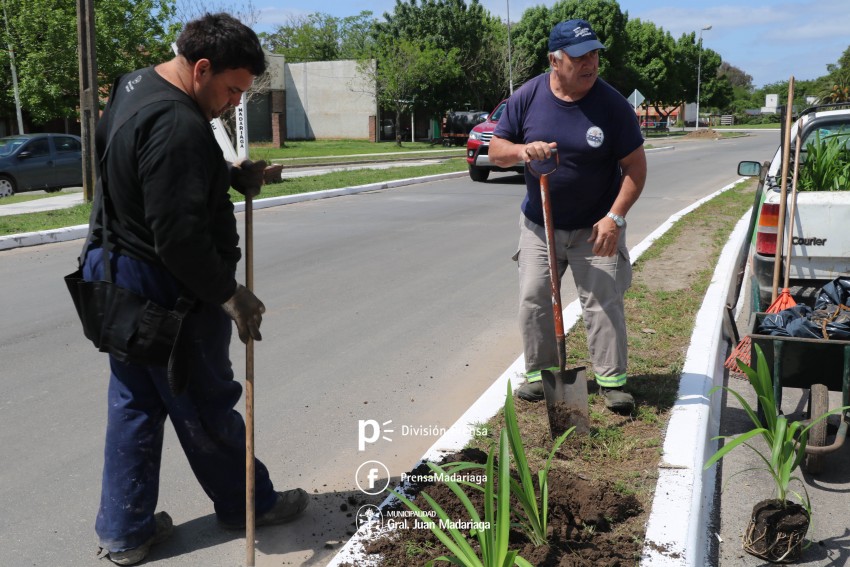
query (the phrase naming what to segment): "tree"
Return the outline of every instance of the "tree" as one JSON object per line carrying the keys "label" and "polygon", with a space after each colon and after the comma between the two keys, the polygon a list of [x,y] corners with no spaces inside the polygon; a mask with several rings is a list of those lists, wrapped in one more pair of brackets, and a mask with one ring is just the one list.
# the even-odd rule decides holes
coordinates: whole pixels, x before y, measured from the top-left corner
{"label": "tree", "polygon": [[[15,51],[22,109],[34,123],[44,123],[53,119],[76,117],[79,104],[79,66],[77,56],[77,26],[76,3],[65,0],[6,0],[11,40]],[[177,28],[169,23],[173,12],[173,0],[100,0],[95,14],[98,84],[103,92],[118,75],[161,61],[167,56]],[[10,84],[4,72],[2,80],[2,106],[7,117],[13,107]],[[4,51],[0,59],[6,67],[8,54]]]}
{"label": "tree", "polygon": [[848,47],[841,56],[836,64],[827,64],[828,75],[820,79],[816,88],[817,95],[822,103],[835,103],[850,102],[850,47]]}
{"label": "tree", "polygon": [[181,24],[185,24],[202,16],[207,13],[213,13],[224,12],[228,13],[250,27],[254,26],[259,18],[259,14],[251,0],[232,0],[233,4],[227,0],[172,0],[174,4],[172,19]]}
{"label": "tree", "polygon": [[548,55],[548,40],[553,24],[550,9],[542,5],[537,5],[524,11],[520,20],[512,29],[512,42],[517,52],[523,54],[531,63],[530,76],[538,75],[544,72],[549,68]]}
{"label": "tree", "polygon": [[419,5],[416,0],[397,0],[393,13],[384,13],[385,21],[376,23],[376,40],[382,51],[398,40],[424,44],[446,52],[453,51],[460,73],[432,74],[420,107],[434,113],[441,113],[448,109],[463,108],[469,105],[483,107],[485,102],[490,106],[495,96],[486,93],[493,80],[493,60],[486,57],[492,56],[492,44],[488,39],[502,24],[482,7],[478,0],[473,0],[468,4],[462,0],[425,0]]}
{"label": "tree", "polygon": [[659,115],[665,119],[670,115],[665,112],[665,107],[678,105],[681,101],[680,97],[681,89],[678,83],[679,74],[675,72],[675,68],[671,63],[674,59],[675,43],[669,33],[651,23],[636,19],[626,22],[626,32],[630,48],[626,51],[625,64],[628,74],[632,79],[631,84],[645,96],[648,104],[652,104]]}
{"label": "tree", "polygon": [[752,76],[746,73],[742,70],[726,62],[722,62],[718,70],[718,76],[726,76],[733,88],[742,88],[749,92],[753,92]]}
{"label": "tree", "polygon": [[[683,35],[676,41],[675,64],[682,101],[695,101],[699,83],[701,107],[727,108],[732,102],[734,92],[727,76],[717,74],[723,60],[719,54],[712,50],[699,45],[695,31]],[[699,81],[697,77],[698,69],[700,74]]]}
{"label": "tree", "polygon": [[455,47],[446,51],[425,40],[413,41],[406,39],[398,39],[389,43],[381,44],[377,54],[377,66],[372,66],[370,61],[360,61],[360,72],[369,77],[376,88],[376,97],[380,105],[393,110],[395,115],[396,145],[401,145],[400,114],[410,111],[421,103],[421,96],[427,96],[427,89],[423,91],[423,85],[427,85],[430,77],[434,75],[450,79],[460,76],[460,70],[457,59],[459,50]]}
{"label": "tree", "polygon": [[290,17],[289,22],[271,33],[261,33],[260,38],[265,48],[272,53],[284,55],[287,62],[328,61],[347,59],[362,59],[370,57],[373,50],[372,29],[374,25],[371,12],[363,11],[359,15],[339,18],[323,13],[317,13]]}

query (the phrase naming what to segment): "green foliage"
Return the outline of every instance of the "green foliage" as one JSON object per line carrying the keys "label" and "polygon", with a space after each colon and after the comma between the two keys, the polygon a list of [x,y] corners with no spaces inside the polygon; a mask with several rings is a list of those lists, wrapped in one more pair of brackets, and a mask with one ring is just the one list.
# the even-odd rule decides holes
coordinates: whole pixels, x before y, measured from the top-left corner
{"label": "green foliage", "polygon": [[[36,123],[43,123],[56,118],[75,118],[79,102],[79,75],[76,3],[65,0],[5,0],[11,43],[14,50],[23,112]],[[176,35],[176,28],[169,23],[173,13],[173,0],[99,0],[95,14],[98,85],[106,89],[117,75],[164,60],[170,52],[170,43]],[[0,77],[1,105],[6,108],[14,108],[10,75],[4,72]],[[5,49],[0,61],[6,67]]]}
{"label": "green foliage", "polygon": [[833,72],[825,79],[825,84],[821,89],[819,95],[822,103],[833,103],[850,102],[850,69],[841,69]]}
{"label": "green foliage", "polygon": [[822,139],[817,131],[814,139],[806,144],[805,160],[801,160],[798,182],[798,191],[845,191],[850,190],[850,151],[847,146],[849,138],[847,133],[837,133],[826,135]]}
{"label": "green foliage", "polygon": [[626,60],[634,73],[634,86],[650,101],[675,101],[681,89],[675,86],[675,81],[669,61],[673,58],[675,43],[670,34],[650,23],[635,19],[627,22],[626,29],[632,48],[626,55]]}
{"label": "green foliage", "polygon": [[[554,455],[574,429],[570,428],[556,439],[542,469],[537,472],[536,487],[528,462],[519,430],[511,383],[508,381],[504,408],[505,424],[500,433],[498,467],[498,482],[494,484],[493,447],[489,452],[485,471],[486,479],[483,486],[461,481],[445,480],[447,485],[463,504],[473,522],[481,524],[479,514],[460,485],[484,492],[484,522],[489,529],[475,531],[481,550],[481,563],[472,549],[467,549],[468,542],[462,534],[443,531],[439,524],[431,522],[428,527],[455,556],[438,558],[459,565],[510,566],[514,564],[524,566],[529,564],[514,552],[507,552],[511,511],[517,520],[516,524],[535,546],[546,545],[548,537],[548,477]],[[433,463],[427,463],[433,472],[450,478],[459,472],[482,468],[477,463],[461,462],[442,467]],[[445,524],[450,524],[451,520],[442,508],[426,493],[422,492],[422,496]],[[392,492],[422,520],[427,520],[426,514],[400,493]],[[510,475],[509,449],[512,456],[518,480]],[[519,505],[510,506],[511,495]]]}
{"label": "green foliage", "polygon": [[376,40],[379,46],[378,68],[382,66],[381,58],[392,52],[399,42],[408,42],[452,54],[457,68],[452,72],[443,68],[434,69],[426,81],[420,85],[417,107],[439,115],[450,109],[464,109],[469,106],[490,111],[499,100],[498,96],[507,92],[507,69],[503,54],[507,39],[501,23],[482,7],[478,0],[427,0],[419,3],[415,0],[397,0],[393,12],[384,14],[385,21],[376,23]]}
{"label": "green foliage", "polygon": [[481,467],[472,463],[457,463],[444,468],[434,463],[428,463],[429,468],[436,474],[446,477],[445,483],[464,506],[474,526],[470,534],[477,539],[481,553],[476,552],[463,532],[455,527],[457,522],[446,513],[444,509],[425,492],[419,493],[436,514],[439,521],[435,522],[420,508],[398,491],[390,491],[397,497],[425,523],[452,555],[445,555],[427,563],[426,567],[431,567],[435,561],[443,561],[466,567],[531,567],[530,563],[518,555],[518,551],[508,551],[510,523],[509,497],[510,461],[508,454],[508,432],[502,429],[499,445],[498,472],[494,464],[494,449],[490,450],[485,468],[486,480],[484,484],[484,514],[482,518],[459,483],[450,479],[459,472]]}
{"label": "green foliage", "polygon": [[359,15],[340,18],[323,13],[314,13],[306,15],[292,16],[287,24],[279,26],[275,32],[258,34],[266,49],[273,53],[284,55],[287,62],[326,61],[349,59],[363,59],[371,57],[374,50],[373,32],[375,23],[371,11],[362,11]]}
{"label": "green foliage", "polygon": [[[745,364],[739,358],[738,365],[745,373],[757,397],[764,414],[764,422],[739,393],[729,387],[722,387],[736,398],[753,424],[754,428],[736,438],[720,436],[714,439],[724,439],[725,443],[706,463],[704,468],[708,469],[732,450],[741,445],[745,445],[754,451],[762,461],[774,484],[776,497],[785,507],[789,494],[793,494],[811,515],[811,505],[802,480],[797,476],[792,476],[804,459],[809,430],[818,422],[837,412],[845,411],[848,407],[842,407],[813,418],[807,426],[801,427],[800,422],[789,422],[785,416],[776,414],[776,400],[770,371],[761,348],[757,345],[753,344],[757,362],[757,371]],[[757,436],[761,436],[767,445],[768,454],[760,450],[747,441]],[[789,488],[793,480],[803,486],[803,495]],[[711,389],[710,394],[716,392],[720,387]]]}
{"label": "green foliage", "polygon": [[505,422],[502,435],[507,434],[519,481],[510,478],[511,492],[519,503],[519,507],[514,509],[514,513],[518,520],[518,525],[534,545],[546,545],[548,537],[548,476],[552,461],[556,452],[575,428],[571,427],[556,439],[543,468],[537,472],[537,487],[535,487],[517,423],[517,419],[510,380],[509,380],[504,408]]}
{"label": "green foliage", "polygon": [[428,106],[434,104],[434,99],[439,98],[438,88],[432,80],[437,76],[448,82],[460,76],[459,58],[459,48],[445,50],[423,40],[394,39],[391,43],[379,45],[376,68],[368,61],[360,63],[359,67],[361,71],[373,80],[376,87],[379,104],[394,111],[397,136],[397,144],[401,145],[400,115],[418,106]]}

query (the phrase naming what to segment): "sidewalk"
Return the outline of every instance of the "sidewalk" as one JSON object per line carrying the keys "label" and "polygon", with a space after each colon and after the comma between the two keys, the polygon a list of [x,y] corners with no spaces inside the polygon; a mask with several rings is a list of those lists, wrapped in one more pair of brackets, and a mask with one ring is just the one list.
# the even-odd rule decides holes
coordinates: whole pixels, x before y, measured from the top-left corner
{"label": "sidewalk", "polygon": [[6,216],[36,212],[40,212],[65,208],[69,208],[84,202],[84,196],[81,189],[77,192],[76,188],[73,193],[64,193],[56,196],[3,205],[0,201],[0,216]]}

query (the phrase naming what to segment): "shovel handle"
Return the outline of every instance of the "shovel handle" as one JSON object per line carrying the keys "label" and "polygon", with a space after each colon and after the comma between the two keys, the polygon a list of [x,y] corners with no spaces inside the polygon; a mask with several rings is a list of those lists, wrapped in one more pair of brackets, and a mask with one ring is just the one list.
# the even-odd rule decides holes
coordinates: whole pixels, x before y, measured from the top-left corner
{"label": "shovel handle", "polygon": [[[246,426],[246,567],[253,567],[255,563],[255,460],[254,437],[254,340],[249,336],[246,345],[246,376],[245,380],[246,414],[245,418]],[[253,293],[253,205],[250,193],[245,195],[245,252],[246,286]]]}
{"label": "shovel handle", "polygon": [[790,137],[792,122],[792,109],[795,84],[794,78],[792,75],[789,81],[785,120],[785,129],[783,139],[780,192],[780,205],[777,232],[777,237],[772,286],[772,302],[776,301],[778,295],[783,245],[783,238],[785,230],[785,221],[787,202],[787,193],[790,152]]}
{"label": "shovel handle", "polygon": [[561,371],[565,370],[566,360],[565,337],[560,291],[560,283],[554,233],[554,222],[552,218],[551,201],[548,177],[548,173],[540,176],[541,195],[548,254],[548,260],[555,327],[555,332],[558,350],[559,366]]}
{"label": "shovel handle", "polygon": [[788,289],[790,281],[791,259],[794,229],[794,220],[796,212],[797,190],[797,186],[799,171],[799,164],[802,140],[801,137],[802,123],[798,123],[795,141],[795,150],[794,165],[792,177],[792,184],[790,190],[790,203],[788,225],[788,233],[786,241],[786,248],[784,272],[784,289]]}

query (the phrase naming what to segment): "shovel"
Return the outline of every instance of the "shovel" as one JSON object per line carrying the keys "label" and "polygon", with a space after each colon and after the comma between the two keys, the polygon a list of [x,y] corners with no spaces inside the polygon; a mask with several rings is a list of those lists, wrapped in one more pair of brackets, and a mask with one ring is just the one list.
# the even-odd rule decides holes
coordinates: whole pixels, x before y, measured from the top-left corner
{"label": "shovel", "polygon": [[553,440],[562,434],[570,427],[575,427],[575,434],[585,434],[589,432],[588,402],[587,382],[585,375],[585,366],[566,370],[566,360],[565,335],[560,293],[560,282],[555,243],[548,176],[556,170],[559,164],[557,150],[553,148],[551,158],[544,160],[535,160],[529,163],[529,170],[540,179],[541,196],[547,245],[556,339],[558,351],[559,368],[557,372],[542,369],[541,374],[551,433]]}

